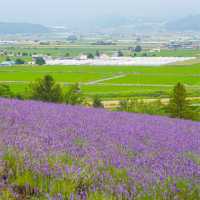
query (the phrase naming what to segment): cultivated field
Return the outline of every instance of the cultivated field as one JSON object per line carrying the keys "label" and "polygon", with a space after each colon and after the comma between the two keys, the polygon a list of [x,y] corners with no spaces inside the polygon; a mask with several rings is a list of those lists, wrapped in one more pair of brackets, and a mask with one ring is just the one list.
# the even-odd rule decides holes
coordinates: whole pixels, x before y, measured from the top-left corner
{"label": "cultivated field", "polygon": [[184,66],[175,66],[150,67],[138,66],[140,67],[132,66],[77,66],[24,66],[6,67],[0,68],[0,81],[10,85],[13,91],[22,92],[30,82],[49,74],[53,76],[57,82],[60,82],[66,90],[70,84],[78,82],[80,83],[81,88],[85,94],[90,96],[96,94],[98,94],[106,98],[117,98],[129,96],[158,97],[165,97],[169,96],[169,92],[176,83],[179,82],[186,84],[190,96],[200,96],[200,67],[199,63],[194,65]]}
{"label": "cultivated field", "polygon": [[1,186],[0,190],[2,199],[50,199],[54,197],[54,199],[87,200],[124,200],[133,199],[137,200],[154,199],[187,199],[196,200],[200,198],[200,190],[199,186],[200,174],[199,156],[200,150],[200,124],[195,122],[172,119],[165,117],[153,117],[135,114],[108,112],[102,109],[93,109],[71,106],[51,104],[28,101],[5,100],[0,99],[0,127],[1,131],[0,152],[0,164]]}
{"label": "cultivated field", "polygon": [[[104,109],[87,108],[82,106],[73,106],[62,104],[45,103],[34,101],[22,101],[11,99],[0,99],[0,199],[5,200],[101,200],[200,200],[200,123],[187,120],[181,120],[158,116],[152,116],[122,112],[110,112]],[[98,50],[109,55],[121,50],[125,56],[133,56],[137,59],[145,53],[149,60],[158,60],[161,55],[164,60],[169,56],[182,58],[183,62],[164,66],[101,66],[86,65],[78,66],[45,65],[41,66],[24,64],[16,66],[0,68],[0,84],[8,84],[18,98],[22,94],[27,94],[27,89],[30,83],[37,79],[42,78],[46,75],[50,75],[62,86],[64,91],[68,90],[70,85],[78,83],[89,104],[93,96],[98,94],[105,108],[116,109],[120,101],[132,97],[140,99],[151,109],[150,103],[159,98],[163,105],[169,102],[170,93],[177,81],[185,84],[191,105],[185,106],[188,110],[197,108],[200,104],[200,77],[199,50],[183,51],[164,51],[153,53],[143,51],[136,55],[128,49],[128,45],[97,46],[89,44],[67,44],[55,46],[47,45],[27,46],[16,46],[0,48],[0,62],[6,60],[14,60],[18,57],[28,62],[32,60],[32,56],[38,54],[49,55],[53,58],[65,58],[68,53],[72,56],[78,56],[82,53],[94,53]],[[183,57],[197,57],[192,61],[185,61]],[[161,105],[155,104],[156,109],[160,109],[159,114],[163,113]]]}
{"label": "cultivated field", "polygon": [[27,44],[26,45],[22,44],[10,45],[1,45],[0,47],[0,51],[2,52],[6,52],[7,55],[1,55],[0,53],[0,61],[1,61],[5,60],[7,56],[12,55],[11,58],[18,54],[18,53],[22,54],[26,54],[22,57],[27,61],[31,61],[32,57],[32,55],[49,55],[53,57],[64,57],[67,53],[70,57],[74,57],[79,56],[82,54],[86,54],[91,53],[95,55],[96,51],[98,51],[101,53],[106,54],[110,56],[116,53],[120,50],[126,56],[135,56],[135,53],[136,53],[136,57],[143,57],[144,55],[148,57],[200,57],[200,50],[180,50],[162,50],[159,52],[152,52],[149,50],[144,50],[141,52],[132,52],[134,51],[129,50],[130,47],[134,47],[136,44],[132,42],[126,43],[122,43],[120,42],[115,45],[91,45],[92,41],[88,41],[84,43],[78,42],[74,43],[64,43],[60,45],[54,45],[56,44],[51,45]]}

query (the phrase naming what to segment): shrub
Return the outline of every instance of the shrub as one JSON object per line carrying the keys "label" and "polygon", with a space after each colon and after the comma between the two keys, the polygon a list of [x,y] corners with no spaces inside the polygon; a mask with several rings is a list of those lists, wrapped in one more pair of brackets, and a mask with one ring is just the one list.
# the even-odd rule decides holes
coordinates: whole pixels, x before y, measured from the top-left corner
{"label": "shrub", "polygon": [[129,99],[127,100],[122,100],[120,103],[119,110],[121,111],[130,112],[139,113],[143,113],[153,115],[164,115],[165,113],[164,107],[161,102],[160,100],[156,100],[152,102],[144,102],[143,100],[133,99]]}
{"label": "shrub", "polygon": [[25,61],[20,58],[17,58],[15,62],[17,65],[25,64]]}
{"label": "shrub", "polygon": [[88,59],[94,59],[94,55],[91,53],[90,52],[87,56]]}
{"label": "shrub", "polygon": [[123,57],[124,55],[122,51],[120,49],[118,52],[118,57]]}
{"label": "shrub", "polygon": [[6,61],[11,61],[10,57],[7,56],[6,59]]}
{"label": "shrub", "polygon": [[97,50],[95,54],[96,54],[96,57],[100,57],[100,52]]}
{"label": "shrub", "polygon": [[135,47],[135,52],[141,52],[142,51],[142,47],[139,45]]}
{"label": "shrub", "polygon": [[69,88],[69,89],[65,95],[65,103],[68,104],[75,105],[79,104],[78,105],[83,103],[84,99],[83,95],[81,91],[78,83],[77,83],[73,85]]}
{"label": "shrub", "polygon": [[104,106],[99,96],[97,95],[96,94],[93,98],[93,104],[92,102],[93,107],[98,108],[103,108]]}
{"label": "shrub", "polygon": [[8,98],[13,97],[13,94],[10,89],[9,85],[1,84],[0,85],[0,96],[3,97]]}
{"label": "shrub", "polygon": [[46,64],[46,63],[43,57],[37,57],[35,61],[35,64],[40,65],[42,65]]}

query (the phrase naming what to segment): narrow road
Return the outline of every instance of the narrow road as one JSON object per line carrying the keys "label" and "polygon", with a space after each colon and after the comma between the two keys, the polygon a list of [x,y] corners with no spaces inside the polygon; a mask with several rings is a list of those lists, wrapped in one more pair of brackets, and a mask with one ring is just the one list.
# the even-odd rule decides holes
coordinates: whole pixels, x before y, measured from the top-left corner
{"label": "narrow road", "polygon": [[120,75],[107,78],[97,80],[89,82],[87,82],[87,85],[95,85],[95,84],[110,80],[112,80],[125,77],[127,75],[124,74],[122,75]]}
{"label": "narrow road", "polygon": [[0,81],[0,83],[17,83],[24,84],[25,83],[26,84],[32,82],[30,81]]}

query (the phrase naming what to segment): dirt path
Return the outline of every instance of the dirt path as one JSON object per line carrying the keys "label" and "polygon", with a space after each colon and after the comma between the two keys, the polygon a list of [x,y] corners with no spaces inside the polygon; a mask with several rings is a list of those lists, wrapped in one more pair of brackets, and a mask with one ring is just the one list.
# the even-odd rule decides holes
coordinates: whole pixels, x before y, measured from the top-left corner
{"label": "dirt path", "polygon": [[95,85],[95,84],[110,80],[121,78],[125,77],[127,75],[124,74],[122,75],[120,75],[107,78],[97,80],[93,81],[87,82],[88,85]]}
{"label": "dirt path", "polygon": [[15,83],[24,84],[25,83],[26,84],[32,82],[30,81],[0,81],[0,83]]}

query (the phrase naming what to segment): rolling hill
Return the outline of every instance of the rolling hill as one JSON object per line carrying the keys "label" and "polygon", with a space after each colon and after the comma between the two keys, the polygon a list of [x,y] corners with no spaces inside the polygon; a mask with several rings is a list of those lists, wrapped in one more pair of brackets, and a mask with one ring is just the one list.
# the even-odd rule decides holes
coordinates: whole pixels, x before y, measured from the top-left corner
{"label": "rolling hill", "polygon": [[166,25],[166,29],[170,31],[200,31],[200,22],[199,24],[200,19],[200,15],[191,15],[193,16],[188,16],[184,18],[181,18],[181,19],[170,22],[169,21]]}
{"label": "rolling hill", "polygon": [[[199,157],[200,153],[200,123],[189,121],[172,119],[165,117],[151,116],[121,112],[109,112],[102,109],[85,108],[80,106],[74,106],[28,101],[0,99],[0,128],[1,132],[0,149],[0,161],[1,177],[0,182],[2,189],[0,199],[47,199],[52,199],[113,200],[122,200],[135,199],[139,200],[150,199],[173,199],[186,199],[194,200],[200,199],[199,179],[200,175]],[[2,195],[9,194],[9,198]]]}
{"label": "rolling hill", "polygon": [[39,24],[23,23],[10,23],[0,22],[0,33],[1,35],[8,34],[31,34],[42,33],[46,33],[52,31],[49,28]]}

